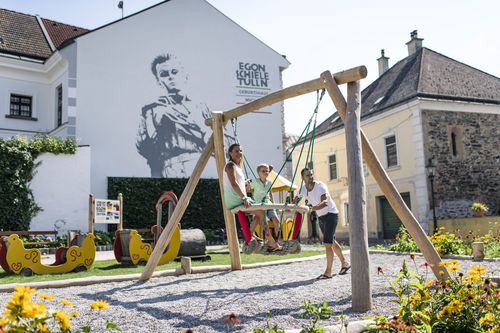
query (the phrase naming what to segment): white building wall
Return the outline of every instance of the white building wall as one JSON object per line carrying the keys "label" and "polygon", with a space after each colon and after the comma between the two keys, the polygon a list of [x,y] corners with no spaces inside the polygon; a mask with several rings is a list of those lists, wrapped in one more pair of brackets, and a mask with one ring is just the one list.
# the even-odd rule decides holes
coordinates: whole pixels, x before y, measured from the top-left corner
{"label": "white building wall", "polygon": [[[27,61],[5,58],[0,58],[0,137],[7,138],[17,135],[22,135],[30,138],[37,134],[41,134],[49,132],[55,128],[56,100],[55,88],[62,83],[67,74],[66,72],[67,62],[62,59],[58,54],[55,54],[43,64],[39,63],[32,63]],[[32,119],[15,119],[6,117],[10,112],[10,94],[18,94],[32,97]],[[63,108],[65,107],[64,100],[63,102]]]}
{"label": "white building wall", "polygon": [[35,176],[31,182],[30,186],[33,191],[35,201],[43,210],[36,215],[32,220],[30,226],[30,230],[59,230],[61,234],[69,230],[80,230],[86,232],[88,228],[88,197],[90,193],[90,147],[78,147],[76,154],[72,155],[62,154],[57,155],[46,153],[37,158],[36,162],[42,162],[37,168]]}
{"label": "white building wall", "polygon": [[[235,75],[241,63],[264,65],[269,77],[267,89],[255,89],[251,91],[267,93],[281,89],[280,67],[287,67],[289,62],[229,19],[203,0],[176,0],[163,3],[148,10],[77,38],[77,73],[76,108],[77,138],[80,144],[90,145],[92,149],[92,191],[101,198],[107,194],[107,176],[151,177],[151,173],[145,159],[137,152],[136,142],[142,106],[155,102],[163,92],[151,71],[151,63],[156,56],[170,52],[174,53],[182,63],[188,75],[187,89],[191,100],[206,104],[210,110],[228,110],[245,103],[256,96],[245,96]],[[246,156],[253,165],[263,162],[279,165],[283,162],[282,143],[282,126],[281,103],[248,115],[238,120],[239,139],[244,146]],[[203,177],[216,177],[214,160],[211,159]],[[207,139],[212,131],[207,128]]]}

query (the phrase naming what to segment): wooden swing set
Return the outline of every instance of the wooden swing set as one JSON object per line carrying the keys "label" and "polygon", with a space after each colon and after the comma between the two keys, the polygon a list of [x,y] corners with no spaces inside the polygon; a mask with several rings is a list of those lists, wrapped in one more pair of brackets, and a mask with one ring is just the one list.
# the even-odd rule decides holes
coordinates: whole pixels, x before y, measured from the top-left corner
{"label": "wooden swing set", "polygon": [[[348,188],[350,204],[349,219],[350,254],[352,269],[351,279],[352,289],[352,307],[354,311],[364,312],[372,307],[366,212],[365,186],[362,160],[364,159],[372,175],[377,182],[393,209],[431,266],[433,272],[438,279],[447,279],[449,275],[445,267],[439,266],[441,258],[415,217],[405,203],[384,169],[360,126],[361,101],[360,80],[367,76],[366,66],[361,66],[333,74],[328,71],[323,72],[319,78],[280,90],[226,112],[212,112],[212,118],[206,119],[205,124],[212,127],[213,133],[206,145],[179,200],[175,209],[160,237],[139,280],[149,280],[182,217],[205,167],[214,152],[219,181],[232,270],[240,270],[244,268],[241,262],[234,214],[224,205],[223,174],[226,162],[224,155],[224,126],[233,119],[281,101],[323,89],[327,91],[345,125],[347,149]],[[347,84],[347,102],[338,86],[341,84]],[[258,209],[264,209],[260,205]]]}

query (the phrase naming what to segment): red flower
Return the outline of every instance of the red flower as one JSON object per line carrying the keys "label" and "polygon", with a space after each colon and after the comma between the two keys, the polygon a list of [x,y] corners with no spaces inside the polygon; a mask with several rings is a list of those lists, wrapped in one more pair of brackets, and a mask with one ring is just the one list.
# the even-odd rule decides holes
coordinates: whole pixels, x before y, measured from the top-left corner
{"label": "red flower", "polygon": [[225,317],[224,318],[224,323],[227,324],[236,325],[241,323],[240,319],[233,313],[231,313],[231,314]]}

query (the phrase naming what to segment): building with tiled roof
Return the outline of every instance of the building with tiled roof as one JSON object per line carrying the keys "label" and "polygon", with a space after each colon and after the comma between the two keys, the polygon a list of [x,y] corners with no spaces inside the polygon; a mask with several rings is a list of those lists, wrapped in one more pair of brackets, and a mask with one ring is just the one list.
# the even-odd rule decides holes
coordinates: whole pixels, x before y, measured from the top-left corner
{"label": "building with tiled roof", "polygon": [[[5,138],[17,135],[31,137],[42,134],[75,139],[81,147],[76,157],[58,156],[43,161],[32,184],[36,200],[43,209],[32,223],[33,229],[52,230],[54,221],[65,228],[86,230],[87,203],[89,192],[106,199],[108,177],[189,177],[212,131],[203,124],[211,110],[228,110],[282,88],[281,72],[290,65],[286,58],[245,30],[204,0],[167,0],[129,16],[90,31],[79,27],[32,15],[0,8],[0,137]],[[245,151],[252,160],[262,160],[279,166],[283,161],[283,136],[284,128],[283,103],[277,103],[262,113],[246,115],[238,135],[242,141],[253,142]],[[210,161],[202,177],[216,178],[215,164]],[[258,128],[268,134],[256,137],[250,128]],[[227,140],[234,140],[231,134]]]}
{"label": "building with tiled roof", "polygon": [[[362,128],[392,180],[418,220],[426,231],[433,228],[434,212],[438,221],[473,216],[470,207],[473,201],[484,201],[490,208],[490,215],[500,214],[500,78],[496,77],[422,46],[422,40],[413,31],[408,46],[409,55],[389,68],[388,60],[383,51],[379,61],[379,77],[362,91],[361,120]],[[347,155],[344,134],[344,125],[338,114],[334,114],[317,126],[313,162],[317,179],[326,180],[331,193],[341,212],[339,233],[347,237],[347,215],[349,200],[347,191],[348,173],[346,166]],[[369,171],[365,168],[369,233],[370,238],[394,238],[401,224]],[[433,194],[427,172],[430,159],[434,165]],[[434,209],[431,201],[434,196]]]}
{"label": "building with tiled roof", "polygon": [[33,60],[44,61],[48,59],[63,42],[87,32],[89,30],[81,28],[38,17],[38,16],[26,14],[0,8],[0,55],[19,57]]}

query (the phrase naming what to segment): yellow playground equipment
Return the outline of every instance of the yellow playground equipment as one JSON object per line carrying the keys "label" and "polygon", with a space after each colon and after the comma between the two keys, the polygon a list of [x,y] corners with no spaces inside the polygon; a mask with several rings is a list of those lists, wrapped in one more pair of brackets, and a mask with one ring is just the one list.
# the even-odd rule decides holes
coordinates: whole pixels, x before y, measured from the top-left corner
{"label": "yellow playground equipment", "polygon": [[[26,249],[23,241],[17,233],[13,232],[8,236],[0,237],[0,266],[7,272],[11,272],[28,276],[35,274],[58,274],[83,271],[90,269],[94,262],[96,251],[92,225],[89,221],[89,232],[86,234],[77,234],[73,238],[68,240],[68,247],[60,247],[56,249],[55,256],[55,261],[51,264],[46,264],[42,263],[42,255],[39,249],[35,248],[30,249]],[[89,201],[89,217],[92,216],[92,195]]]}
{"label": "yellow playground equipment", "polygon": [[95,252],[94,235],[89,232],[83,239],[81,246],[75,245],[68,247],[61,247],[57,249],[55,262],[50,265],[43,264],[41,260],[41,253],[39,249],[25,249],[23,242],[17,234],[12,234],[0,241],[0,247],[5,250],[5,260],[7,267],[3,266],[4,270],[28,276],[35,274],[58,274],[76,271],[83,271],[89,269],[92,265],[95,259]]}
{"label": "yellow playground equipment", "polygon": [[[129,229],[123,229],[123,224],[121,218],[116,233],[114,248],[115,258],[122,263],[136,265],[146,263],[152,252],[155,244],[161,234],[163,229],[161,225],[162,215],[162,205],[168,202],[168,217],[170,218],[177,202],[177,198],[173,192],[164,192],[160,197],[156,204],[157,216],[157,224],[151,227],[151,232],[153,235],[153,245],[144,242],[137,230]],[[175,259],[178,255],[181,243],[180,236],[180,227],[177,227],[174,232],[166,251],[162,255],[158,264],[165,264]]]}

